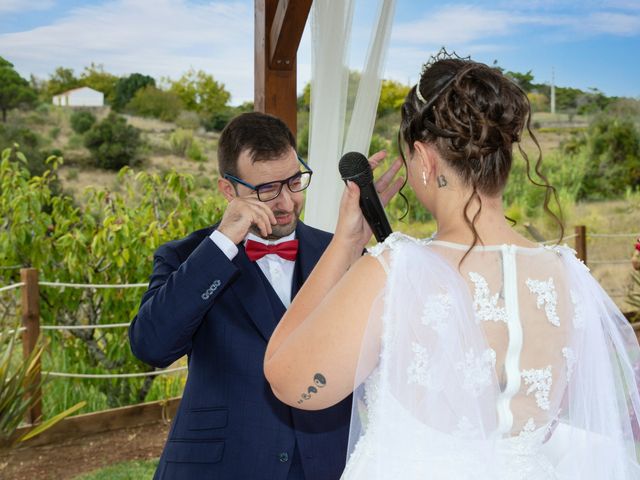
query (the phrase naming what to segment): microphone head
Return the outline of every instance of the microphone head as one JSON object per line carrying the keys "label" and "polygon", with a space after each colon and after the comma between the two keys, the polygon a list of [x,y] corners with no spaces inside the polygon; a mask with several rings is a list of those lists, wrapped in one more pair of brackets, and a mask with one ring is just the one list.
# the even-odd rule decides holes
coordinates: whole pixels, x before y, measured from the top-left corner
{"label": "microphone head", "polygon": [[342,156],[339,162],[339,171],[343,180],[350,180],[357,184],[360,188],[373,182],[373,173],[367,158],[362,153],[356,152],[348,152]]}

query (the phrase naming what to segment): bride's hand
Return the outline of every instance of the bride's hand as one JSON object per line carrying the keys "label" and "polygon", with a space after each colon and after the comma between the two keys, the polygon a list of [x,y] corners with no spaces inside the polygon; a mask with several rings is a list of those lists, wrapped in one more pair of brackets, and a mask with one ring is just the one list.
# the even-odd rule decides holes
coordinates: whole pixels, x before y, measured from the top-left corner
{"label": "bride's hand", "polygon": [[[363,216],[359,205],[360,189],[354,182],[349,181],[342,196],[340,208],[340,212],[335,234],[335,239],[352,248],[358,257],[372,237],[372,231]],[[383,206],[387,204],[402,186],[404,180],[401,176],[393,181],[396,174],[400,169],[402,165],[401,159],[397,159],[390,167],[374,184]],[[379,166],[386,156],[385,150],[376,153],[369,158],[370,165],[373,171]]]}

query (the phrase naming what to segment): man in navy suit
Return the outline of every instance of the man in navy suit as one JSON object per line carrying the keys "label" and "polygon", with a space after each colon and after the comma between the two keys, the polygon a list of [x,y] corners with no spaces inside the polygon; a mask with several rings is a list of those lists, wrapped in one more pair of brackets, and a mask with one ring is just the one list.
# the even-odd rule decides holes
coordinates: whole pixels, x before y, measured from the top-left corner
{"label": "man in navy suit", "polygon": [[218,189],[229,203],[220,223],[164,245],[157,250],[149,286],[129,330],[132,351],[138,358],[156,367],[166,367],[184,355],[188,355],[189,374],[182,399],[154,479],[337,480],[344,468],[348,437],[351,396],[328,410],[311,412],[294,409],[276,399],[263,375],[263,360],[267,342],[285,310],[329,243],[331,234],[304,225],[299,219],[304,201],[303,190],[308,186],[312,173],[295,151],[295,138],[283,122],[272,116],[254,112],[241,115],[232,120],[221,134],[218,149],[219,172]]}

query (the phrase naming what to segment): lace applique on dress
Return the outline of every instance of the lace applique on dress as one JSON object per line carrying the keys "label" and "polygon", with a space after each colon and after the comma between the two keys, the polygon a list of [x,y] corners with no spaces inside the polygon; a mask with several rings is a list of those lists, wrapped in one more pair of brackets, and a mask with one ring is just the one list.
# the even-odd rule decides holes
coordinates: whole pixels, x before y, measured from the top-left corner
{"label": "lace applique on dress", "polygon": [[536,429],[536,425],[533,419],[534,418],[529,418],[519,434],[519,437],[525,437],[531,435]]}
{"label": "lace applique on dress", "polygon": [[441,390],[441,386],[437,383],[429,366],[430,361],[427,349],[423,346],[415,342],[412,342],[413,359],[411,364],[407,367],[407,384],[417,384],[433,390]]}
{"label": "lace applique on dress", "polygon": [[577,360],[576,356],[573,350],[569,347],[564,347],[562,350],[562,354],[566,361],[566,367],[567,383],[571,380],[575,364],[576,364]]}
{"label": "lace applique on dress", "polygon": [[535,391],[536,404],[543,410],[549,410],[550,406],[549,401],[549,395],[552,384],[552,379],[551,364],[543,369],[535,369],[523,370],[521,374],[525,382],[529,387],[526,393],[528,395]]}
{"label": "lace applique on dress", "polygon": [[465,361],[456,363],[455,368],[463,373],[463,388],[471,393],[475,396],[479,396],[483,389],[491,384],[492,376],[496,361],[496,352],[492,349],[487,349],[477,356],[472,348],[465,355]]}
{"label": "lace applique on dress", "polygon": [[507,323],[506,309],[497,305],[499,297],[499,292],[492,296],[487,282],[485,278],[476,272],[469,272],[469,276],[475,287],[473,303],[473,307],[476,314],[477,319],[484,321],[492,321],[496,322],[501,321]]}
{"label": "lace applique on dress", "polygon": [[477,438],[480,432],[478,428],[472,424],[468,417],[462,416],[458,422],[456,427],[452,434],[457,437],[468,439],[473,438]]}
{"label": "lace applique on dress", "polygon": [[560,326],[560,320],[556,312],[557,298],[553,278],[550,277],[547,281],[542,281],[527,279],[526,283],[530,291],[537,295],[536,305],[539,310],[544,304],[545,313],[549,322],[556,326]]}
{"label": "lace applique on dress", "polygon": [[451,307],[451,299],[449,293],[442,293],[444,294],[429,295],[424,305],[421,320],[422,324],[426,326],[430,326],[433,330],[440,334],[446,330],[447,326],[446,320],[447,321]]}
{"label": "lace applique on dress", "polygon": [[575,328],[582,328],[584,325],[584,306],[580,303],[578,294],[574,290],[570,290],[570,294],[571,300],[573,304],[574,310],[573,320],[573,324]]}

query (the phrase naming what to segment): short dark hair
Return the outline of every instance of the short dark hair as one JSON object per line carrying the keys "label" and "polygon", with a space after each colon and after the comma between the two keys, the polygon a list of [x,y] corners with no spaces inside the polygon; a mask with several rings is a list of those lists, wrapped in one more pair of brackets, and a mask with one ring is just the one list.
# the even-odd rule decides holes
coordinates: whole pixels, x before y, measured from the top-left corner
{"label": "short dark hair", "polygon": [[259,112],[247,112],[239,115],[231,120],[222,131],[218,144],[218,166],[220,176],[227,174],[238,176],[237,165],[239,156],[243,151],[247,150],[251,156],[252,162],[276,159],[286,153],[289,148],[296,149],[296,139],[285,123],[277,117]]}

